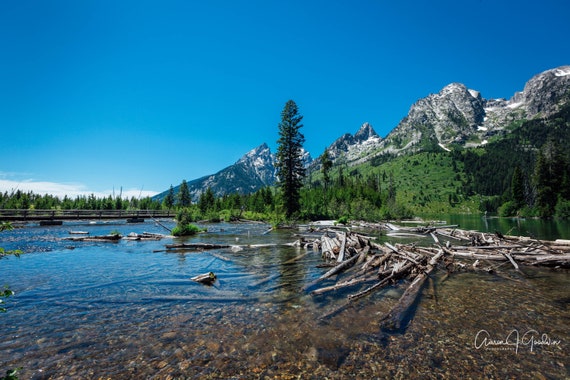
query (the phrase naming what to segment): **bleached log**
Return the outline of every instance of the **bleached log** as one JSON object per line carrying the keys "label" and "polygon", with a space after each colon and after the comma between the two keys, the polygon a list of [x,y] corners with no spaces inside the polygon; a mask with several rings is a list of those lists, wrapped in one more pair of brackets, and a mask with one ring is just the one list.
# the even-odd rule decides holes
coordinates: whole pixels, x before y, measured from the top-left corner
{"label": "bleached log", "polygon": [[327,292],[334,291],[348,287],[363,283],[372,281],[377,280],[377,276],[362,276],[357,278],[353,278],[349,280],[341,282],[337,284],[317,289],[311,292],[311,295],[319,295]]}
{"label": "bleached log", "polygon": [[341,244],[339,253],[337,258],[337,262],[341,262],[344,260],[345,250],[347,238],[347,234],[345,233],[340,232],[339,234],[341,235],[342,242]]}
{"label": "bleached log", "polygon": [[385,245],[389,248],[396,254],[401,257],[402,257],[407,260],[408,260],[417,265],[419,265],[419,263],[416,259],[415,255],[411,254],[410,252],[402,251],[390,244],[391,243],[386,242]]}
{"label": "bleached log", "polygon": [[441,244],[438,238],[435,233],[431,232],[433,233],[430,233],[431,236],[434,241],[437,245],[441,245]]}
{"label": "bleached log", "polygon": [[[530,265],[541,265],[550,264],[548,265],[557,264],[559,265],[563,264],[569,267],[570,263],[570,254],[566,254],[562,255],[552,255],[536,257],[532,258],[533,259],[528,258],[524,261]],[[521,257],[514,256],[520,260]]]}
{"label": "bleached log", "polygon": [[306,290],[310,288],[320,282],[336,274],[355,263],[358,260],[359,256],[363,254],[364,250],[358,254],[349,259],[344,261],[327,272],[309,284],[304,286],[301,290]]}
{"label": "bleached log", "polygon": [[397,231],[401,229],[402,229],[402,228],[390,223],[385,223],[385,226],[389,229],[393,231]]}
{"label": "bleached log", "polygon": [[384,316],[380,319],[380,325],[383,330],[398,330],[402,327],[401,324],[405,315],[408,310],[414,303],[421,289],[423,284],[444,254],[443,248],[438,254],[431,258],[424,272],[420,273],[416,277],[408,287],[395,306]]}
{"label": "bleached log", "polygon": [[348,296],[349,301],[353,301],[363,297],[370,294],[376,290],[382,287],[388,283],[392,280],[398,277],[403,273],[406,273],[414,265],[411,263],[407,263],[395,270],[389,275],[377,283],[366,289],[358,293],[354,294]]}
{"label": "bleached log", "polygon": [[510,254],[506,252],[502,252],[502,255],[506,257],[511,263],[515,269],[516,270],[520,272],[520,269],[518,265]]}
{"label": "bleached log", "polygon": [[214,283],[216,279],[215,273],[211,272],[207,272],[209,273],[202,274],[191,278],[192,281],[198,282],[206,285],[210,285]]}

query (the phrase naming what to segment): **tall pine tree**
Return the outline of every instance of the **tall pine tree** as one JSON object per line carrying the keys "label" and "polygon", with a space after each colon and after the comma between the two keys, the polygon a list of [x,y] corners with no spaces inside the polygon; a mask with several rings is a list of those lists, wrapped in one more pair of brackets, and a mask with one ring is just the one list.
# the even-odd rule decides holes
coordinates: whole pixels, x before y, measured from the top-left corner
{"label": "tall pine tree", "polygon": [[519,166],[517,165],[514,170],[511,182],[511,194],[514,205],[517,210],[521,208],[525,205],[525,201],[524,182],[522,171],[521,171]]}
{"label": "tall pine tree", "polygon": [[303,150],[304,137],[300,130],[303,125],[301,123],[303,116],[300,115],[296,104],[292,99],[286,102],[281,114],[281,121],[279,124],[279,138],[277,141],[278,145],[276,157],[276,164],[278,183],[280,188],[285,212],[287,218],[291,218],[291,216],[300,210],[300,191],[302,187],[305,174],[305,170],[302,158]]}
{"label": "tall pine tree", "polygon": [[327,151],[326,147],[323,153],[320,157],[321,163],[321,171],[323,175],[324,188],[327,189],[330,182],[330,171],[333,165],[332,161],[330,159],[328,149]]}
{"label": "tall pine tree", "polygon": [[174,190],[172,185],[171,184],[168,192],[163,202],[164,206],[168,208],[169,211],[174,205],[175,201],[175,199]]}
{"label": "tall pine tree", "polygon": [[183,180],[179,188],[178,199],[178,205],[181,207],[187,207],[191,205],[191,198],[189,188],[186,180]]}

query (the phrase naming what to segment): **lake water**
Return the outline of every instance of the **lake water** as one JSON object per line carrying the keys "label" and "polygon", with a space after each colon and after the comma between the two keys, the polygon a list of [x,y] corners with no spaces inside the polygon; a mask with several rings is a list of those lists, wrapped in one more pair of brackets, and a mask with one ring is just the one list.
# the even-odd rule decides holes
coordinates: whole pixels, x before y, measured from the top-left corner
{"label": "lake water", "polygon": [[514,218],[484,217],[477,215],[452,215],[447,217],[446,222],[453,224],[457,224],[462,228],[492,233],[498,231],[505,235],[526,236],[534,238],[547,240],[566,239],[570,239],[570,221],[553,219],[549,220],[543,220],[531,218]]}
{"label": "lake water", "polygon": [[[184,241],[247,245],[252,244],[279,244],[262,248],[224,249],[200,252],[164,251],[171,239],[150,242],[122,241],[115,243],[66,242],[69,230],[87,230],[93,235],[107,234],[115,230],[125,235],[131,232],[165,232],[156,224],[90,223],[85,222],[53,227],[29,226],[2,233],[0,247],[26,251],[19,259],[11,257],[0,260],[0,284],[8,284],[17,294],[7,300],[8,313],[0,314],[0,371],[21,366],[20,379],[136,379],[213,378],[236,379],[277,378],[329,379],[358,378],[569,378],[570,275],[567,270],[526,268],[526,279],[504,267],[507,277],[463,272],[444,279],[440,270],[434,277],[433,286],[427,287],[406,330],[390,335],[380,332],[377,320],[393,306],[402,291],[400,286],[389,287],[355,303],[352,307],[325,321],[318,318],[346,302],[346,296],[360,288],[314,297],[301,289],[328,269],[316,267],[322,263],[319,252],[310,252],[300,260],[290,261],[306,251],[280,244],[294,241],[293,231],[275,231],[265,234],[267,224],[207,224],[208,232]],[[219,278],[213,287],[195,283],[189,278],[212,270]],[[447,220],[471,229],[466,221]],[[566,230],[557,237],[570,238]]]}

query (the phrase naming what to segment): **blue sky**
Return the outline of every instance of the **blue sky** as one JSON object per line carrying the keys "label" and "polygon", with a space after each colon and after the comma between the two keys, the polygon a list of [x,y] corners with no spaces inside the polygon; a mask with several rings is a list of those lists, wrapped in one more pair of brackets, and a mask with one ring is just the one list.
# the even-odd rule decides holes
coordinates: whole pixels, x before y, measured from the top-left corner
{"label": "blue sky", "polygon": [[124,194],[154,194],[176,184],[214,173],[238,160],[244,153],[265,142],[275,151],[280,113],[287,99],[295,100],[304,118],[305,147],[315,157],[344,132],[355,133],[363,122],[369,122],[383,138],[403,119],[414,102],[454,81],[480,91],[484,98],[512,97],[534,74],[569,63],[570,4],[564,0],[520,1],[475,0],[471,1],[366,1],[294,1],[117,1],[95,0],[44,1],[8,0],[0,2],[0,123],[2,154],[0,165],[0,192],[17,188],[59,194],[94,193],[98,195],[122,188]]}

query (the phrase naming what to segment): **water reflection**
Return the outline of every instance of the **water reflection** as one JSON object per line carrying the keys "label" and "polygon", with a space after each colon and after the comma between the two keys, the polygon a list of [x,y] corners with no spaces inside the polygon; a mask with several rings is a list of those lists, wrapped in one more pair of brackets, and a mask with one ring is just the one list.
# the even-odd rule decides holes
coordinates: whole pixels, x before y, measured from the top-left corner
{"label": "water reflection", "polygon": [[[265,236],[266,225],[208,225],[209,232],[190,240],[226,244],[241,244],[243,249],[196,252],[164,252],[164,242],[77,243],[74,250],[67,250],[58,238],[67,235],[65,227],[49,229],[48,239],[44,235],[45,229],[34,228],[19,230],[7,237],[11,244],[42,248],[37,252],[1,261],[2,270],[17,295],[10,300],[8,313],[1,316],[3,327],[0,333],[0,358],[3,368],[24,367],[21,378],[43,379],[76,378],[253,378],[299,376],[303,378],[430,378],[530,377],[563,378],[568,376],[567,361],[570,277],[566,271],[525,268],[528,278],[522,278],[515,273],[508,279],[487,274],[462,273],[453,275],[443,282],[439,274],[433,277],[437,297],[432,297],[428,286],[405,334],[384,335],[379,331],[378,320],[396,301],[401,291],[391,287],[361,300],[332,318],[322,321],[319,317],[345,302],[347,292],[332,293],[315,298],[300,290],[326,270],[315,267],[321,260],[318,251],[296,260],[305,250],[280,245],[294,240],[289,232],[274,232]],[[562,345],[540,346],[531,352],[529,346],[521,346],[518,353],[473,345],[476,335],[482,329],[498,339],[514,329],[523,333],[532,329],[560,340]],[[217,273],[218,281],[210,287],[192,282],[188,278],[209,271]],[[112,226],[122,232],[161,232],[159,227],[147,224],[142,226]],[[94,233],[108,233],[108,226],[93,226]],[[275,244],[256,249],[247,245],[268,243]]]}
{"label": "water reflection", "polygon": [[526,236],[538,239],[550,240],[563,239],[570,239],[570,221],[555,219],[543,220],[531,218],[502,218],[490,216],[478,215],[450,215],[443,218],[451,224],[456,224],[465,229],[469,229],[493,233],[497,231],[505,235]]}

